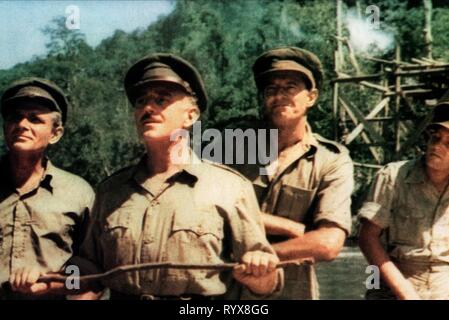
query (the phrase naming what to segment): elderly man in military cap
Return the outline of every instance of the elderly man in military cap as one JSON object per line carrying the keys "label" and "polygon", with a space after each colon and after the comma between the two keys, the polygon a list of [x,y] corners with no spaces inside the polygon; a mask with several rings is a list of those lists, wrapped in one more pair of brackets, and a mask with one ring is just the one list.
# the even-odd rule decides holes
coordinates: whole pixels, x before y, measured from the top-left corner
{"label": "elderly man in military cap", "polygon": [[445,300],[449,299],[449,136],[449,90],[435,108],[433,118],[427,129],[427,147],[425,155],[413,160],[391,163],[380,170],[359,213],[362,225],[360,232],[359,244],[368,261],[379,268],[381,279],[380,288],[368,289],[366,299],[408,299]]}
{"label": "elderly man in military cap", "polygon": [[78,252],[85,231],[90,210],[94,200],[94,193],[89,184],[79,177],[55,167],[45,155],[47,149],[58,142],[63,135],[67,112],[67,100],[61,89],[48,80],[37,78],[27,78],[13,84],[5,90],[1,98],[1,113],[4,121],[3,126],[5,139],[8,152],[0,161],[1,182],[0,189],[0,282],[2,286],[0,293],[0,299],[52,298],[48,296],[38,296],[36,291],[41,291],[48,286],[43,283],[33,285],[41,274],[60,271],[71,257]]}
{"label": "elderly man in military cap", "polygon": [[[263,213],[263,221],[270,241],[281,260],[308,258],[315,261],[331,261],[338,255],[351,228],[350,198],[353,187],[353,165],[348,152],[343,146],[313,133],[307,119],[307,114],[317,101],[323,78],[321,63],[315,54],[303,49],[294,47],[283,47],[270,50],[258,57],[253,66],[253,72],[268,129],[278,129],[278,152],[276,160],[261,169],[260,165],[245,165],[239,169],[252,181]],[[285,268],[285,287],[279,299],[317,299],[319,294],[316,276],[312,265],[304,265]]]}
{"label": "elderly man in military cap", "polygon": [[[109,270],[119,266],[153,262],[168,262],[194,264],[219,264],[233,261],[242,262],[233,270],[232,277],[249,290],[243,290],[248,298],[266,296],[276,291],[282,283],[282,271],[276,269],[278,260],[265,237],[256,198],[250,183],[244,177],[230,169],[219,164],[203,162],[190,150],[187,137],[177,134],[182,130],[188,130],[206,108],[207,98],[201,77],[190,63],[177,56],[160,53],[145,57],[132,66],[127,73],[124,82],[127,95],[134,109],[134,116],[139,137],[146,149],[146,154],[137,165],[130,166],[112,175],[99,186],[93,216],[93,222],[82,249],[84,257],[103,270]],[[204,269],[154,269],[124,273],[102,282],[111,289],[111,299],[208,299],[229,294],[234,281],[227,281],[227,277],[218,270]]]}

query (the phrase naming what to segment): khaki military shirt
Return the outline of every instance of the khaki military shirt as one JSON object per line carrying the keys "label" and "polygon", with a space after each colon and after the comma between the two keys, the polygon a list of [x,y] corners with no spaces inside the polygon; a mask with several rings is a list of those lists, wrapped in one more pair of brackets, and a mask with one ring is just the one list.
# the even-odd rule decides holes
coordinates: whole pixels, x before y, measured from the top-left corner
{"label": "khaki military shirt", "polygon": [[[155,188],[151,178],[149,180],[144,158],[138,165],[124,169],[113,175],[100,185],[94,209],[94,220],[82,251],[83,256],[104,270],[109,270],[118,266],[150,262],[202,263],[213,264],[240,260],[243,254],[248,251],[257,250],[274,253],[265,236],[262,226],[256,197],[249,181],[232,170],[216,164],[202,162],[195,158],[200,163],[188,165],[168,179],[162,191]],[[226,274],[218,271],[204,270],[158,269],[125,273],[104,282],[104,285],[120,293],[134,295],[149,294],[159,296],[177,296],[187,294],[198,294],[208,296],[222,295],[226,292],[228,284]]]}
{"label": "khaki military shirt", "polygon": [[[305,137],[296,144],[281,152],[276,162],[266,167],[267,175],[261,175],[260,167],[248,165],[238,168],[241,172],[251,180],[255,189],[262,212],[272,214],[306,224],[306,231],[315,229],[321,221],[332,222],[349,234],[351,229],[351,195],[353,188],[353,163],[346,148],[335,142],[327,140],[311,132],[310,128],[307,124]],[[310,266],[285,268],[285,287],[280,299],[318,299],[318,288],[314,268]],[[268,239],[273,242],[285,240],[275,236]]]}
{"label": "khaki military shirt", "polygon": [[21,268],[35,265],[41,267],[45,270],[55,272],[60,270],[73,254],[77,254],[84,235],[89,215],[94,199],[94,192],[88,183],[79,177],[53,166],[51,162],[47,160],[45,173],[38,187],[25,194],[20,194],[14,187],[9,177],[7,159],[3,158],[0,164],[1,183],[0,188],[0,284],[8,281],[11,272]]}
{"label": "khaki military shirt", "polygon": [[441,195],[430,182],[425,172],[424,157],[415,160],[398,162],[389,164],[380,170],[359,213],[359,217],[367,219],[383,229],[387,229],[387,238],[389,255],[396,260],[406,260],[428,262],[437,262],[449,263],[449,190]]}

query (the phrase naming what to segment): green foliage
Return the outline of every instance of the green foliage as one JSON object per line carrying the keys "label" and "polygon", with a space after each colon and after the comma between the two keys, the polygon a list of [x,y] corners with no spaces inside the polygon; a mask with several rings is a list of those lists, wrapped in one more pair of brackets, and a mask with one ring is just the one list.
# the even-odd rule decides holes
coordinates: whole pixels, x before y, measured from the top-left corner
{"label": "green foliage", "polygon": [[[314,130],[329,138],[333,137],[331,80],[334,76],[333,53],[336,47],[335,38],[335,2],[324,0],[315,1],[229,0],[214,1],[204,0],[178,0],[173,12],[160,18],[146,29],[128,33],[117,31],[94,49],[86,44],[84,35],[78,31],[65,29],[65,18],[56,18],[43,31],[48,37],[48,54],[43,57],[35,57],[30,61],[0,72],[0,88],[4,88],[11,82],[23,76],[38,76],[50,79],[59,84],[68,95],[71,105],[64,138],[50,153],[52,160],[58,165],[84,177],[94,185],[116,170],[135,161],[142,151],[135,132],[131,109],[124,93],[122,82],[126,71],[132,63],[150,52],[166,51],[181,55],[197,66],[205,81],[210,100],[208,115],[204,115],[203,129],[210,127],[235,127],[236,123],[249,127],[260,114],[251,68],[256,57],[269,48],[285,45],[293,45],[306,48],[314,52],[321,58],[325,71],[325,80],[318,104],[310,113],[309,118]],[[421,5],[409,6],[398,0],[386,0],[376,2],[381,8],[382,27],[395,33],[402,47],[405,60],[422,52],[422,35],[423,11]],[[448,59],[449,30],[446,22],[449,18],[447,8],[435,8],[433,30],[435,56]],[[374,97],[363,91],[348,94],[348,98],[355,103],[371,105]],[[367,174],[359,171],[358,189],[366,184]],[[352,147],[351,153],[362,158],[368,155],[357,147]],[[367,64],[362,66],[365,72],[375,72],[379,65]],[[346,8],[354,5],[354,1],[346,1]]]}

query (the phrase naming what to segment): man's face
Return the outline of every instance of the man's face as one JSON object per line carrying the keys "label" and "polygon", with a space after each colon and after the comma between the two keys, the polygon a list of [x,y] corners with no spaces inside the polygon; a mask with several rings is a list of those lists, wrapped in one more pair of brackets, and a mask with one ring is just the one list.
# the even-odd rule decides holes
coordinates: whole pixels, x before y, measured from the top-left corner
{"label": "man's face", "polygon": [[290,127],[296,125],[302,117],[306,116],[307,109],[313,106],[318,96],[318,91],[315,89],[308,90],[304,81],[303,78],[295,73],[287,72],[282,73],[277,73],[268,80],[263,92],[264,110],[265,115],[267,116],[276,127]]}
{"label": "man's face", "polygon": [[427,144],[426,157],[426,163],[429,168],[440,171],[444,171],[449,173],[449,129],[442,126],[437,126],[435,130],[432,129],[430,132],[430,137]]}
{"label": "man's face", "polygon": [[4,130],[5,140],[8,148],[11,152],[26,153],[42,153],[49,145],[57,142],[62,135],[62,128],[54,129],[55,112],[43,105],[30,101],[26,101],[8,111],[5,116],[4,123]]}
{"label": "man's face", "polygon": [[156,83],[145,90],[135,102],[135,110],[134,114],[139,137],[145,141],[170,141],[171,135],[180,129],[187,129],[195,122],[199,115],[198,109],[191,96],[178,86],[170,83]]}

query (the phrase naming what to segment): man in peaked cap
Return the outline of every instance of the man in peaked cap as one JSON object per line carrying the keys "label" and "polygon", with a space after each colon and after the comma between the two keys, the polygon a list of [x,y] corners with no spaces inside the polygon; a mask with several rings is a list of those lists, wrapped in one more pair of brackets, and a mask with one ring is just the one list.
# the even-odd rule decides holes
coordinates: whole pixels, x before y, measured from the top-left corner
{"label": "man in peaked cap", "polygon": [[[188,146],[188,138],[177,133],[188,130],[206,108],[207,98],[201,77],[190,63],[174,55],[161,53],[148,56],[140,60],[128,70],[124,82],[127,95],[134,109],[134,116],[139,137],[146,149],[146,153],[139,163],[124,169],[112,175],[99,186],[93,216],[93,222],[82,250],[82,256],[105,271],[123,265],[152,262],[168,262],[194,264],[216,264],[233,261],[242,262],[232,273],[233,278],[249,290],[244,290],[246,297],[263,297],[272,293],[282,285],[282,272],[276,269],[278,260],[266,239],[260,219],[256,197],[250,183],[242,176],[228,168],[217,164],[204,162],[196,157]],[[122,274],[102,283],[111,290],[111,299],[208,299],[229,294],[231,286],[230,275],[216,270],[174,269],[155,269]]]}
{"label": "man in peaked cap", "polygon": [[[381,278],[380,288],[367,290],[366,299],[410,299],[449,300],[449,154],[449,90],[438,103],[434,110],[433,118],[427,128],[427,147],[425,155],[413,160],[391,163],[380,170],[362,207],[359,212],[362,227],[360,231],[359,245],[370,264],[378,266]],[[380,239],[382,234],[386,234],[386,247]]]}
{"label": "man in peaked cap", "polygon": [[49,272],[57,272],[63,269],[69,259],[78,252],[86,227],[90,209],[93,204],[94,193],[89,184],[81,178],[56,167],[45,156],[46,150],[60,140],[64,131],[63,125],[67,114],[67,101],[63,92],[53,83],[47,80],[38,78],[27,78],[14,83],[5,90],[1,98],[1,110],[7,153],[0,161],[1,182],[0,189],[0,282],[2,286],[0,293],[0,299],[46,299],[55,297],[35,293],[47,288],[46,283],[34,284],[40,275]]}
{"label": "man in peaked cap", "polygon": [[[317,101],[323,78],[321,63],[314,54],[306,50],[294,47],[285,47],[269,50],[257,58],[253,66],[253,72],[265,118],[267,127],[278,129],[278,158],[262,170],[260,165],[253,166],[247,165],[239,168],[253,183],[263,215],[263,220],[268,237],[280,260],[309,258],[315,261],[331,261],[338,255],[351,228],[350,198],[353,187],[353,165],[348,152],[343,146],[313,133],[307,121],[307,113]],[[312,265],[304,265],[285,268],[285,287],[279,299],[317,299],[319,295],[315,272]]]}

